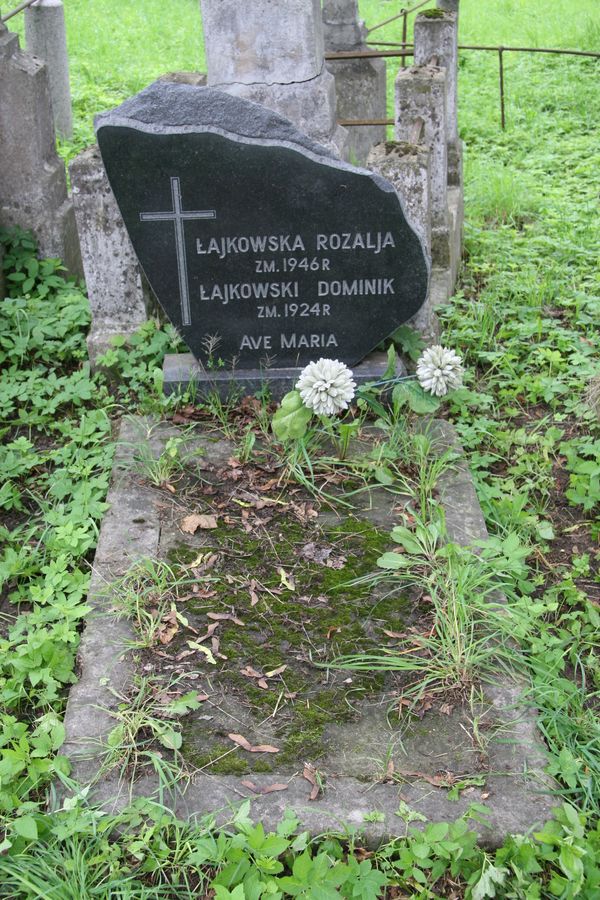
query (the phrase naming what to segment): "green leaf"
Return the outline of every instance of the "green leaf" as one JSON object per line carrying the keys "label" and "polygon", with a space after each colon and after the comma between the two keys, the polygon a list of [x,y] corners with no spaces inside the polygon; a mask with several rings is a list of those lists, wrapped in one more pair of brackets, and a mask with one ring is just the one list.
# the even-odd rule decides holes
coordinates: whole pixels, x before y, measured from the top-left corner
{"label": "green leaf", "polygon": [[165,726],[163,729],[157,732],[157,738],[162,745],[168,749],[177,750],[181,748],[182,744],[182,735],[169,726]]}
{"label": "green leaf", "polygon": [[387,366],[385,371],[383,375],[384,380],[393,378],[396,374],[396,360],[397,356],[395,347],[393,343],[391,343],[387,351]]}
{"label": "green leaf", "polygon": [[390,469],[386,467],[382,466],[378,466],[372,471],[378,483],[387,486],[394,484],[395,479]]}
{"label": "green leaf", "polygon": [[440,399],[426,392],[416,380],[412,380],[396,384],[392,393],[392,398],[394,406],[401,407],[407,404],[413,412],[423,415],[435,413],[439,408],[442,403]]}
{"label": "green leaf", "polygon": [[438,823],[433,823],[426,828],[424,833],[427,840],[432,843],[444,840],[448,832],[449,828],[448,824],[444,822],[440,822]]}
{"label": "green leaf", "polygon": [[502,868],[489,865],[483,870],[479,879],[472,889],[472,895],[473,900],[483,900],[488,897],[492,898],[496,896],[496,886],[504,883],[508,870],[502,867]]}
{"label": "green leaf", "polygon": [[423,547],[416,538],[413,532],[404,526],[395,526],[392,530],[391,537],[394,542],[398,543],[409,553],[420,555],[423,551]]}
{"label": "green leaf", "polygon": [[404,555],[392,552],[387,552],[378,558],[377,562],[377,566],[381,568],[394,570],[408,567],[411,563],[411,560]]}
{"label": "green leaf", "polygon": [[307,431],[308,423],[312,415],[312,411],[305,407],[299,391],[293,390],[283,397],[279,408],[274,415],[272,421],[272,429],[277,438],[283,442],[302,438]]}
{"label": "green leaf", "polygon": [[20,836],[31,841],[37,840],[38,836],[38,831],[37,824],[34,818],[30,816],[23,816],[14,820],[13,827],[16,833]]}
{"label": "green leaf", "polygon": [[573,848],[565,844],[561,848],[559,856],[559,864],[564,873],[571,882],[578,882],[583,876],[584,872],[583,863]]}
{"label": "green leaf", "polygon": [[544,540],[551,540],[555,538],[554,530],[551,522],[547,521],[539,521],[536,527],[536,530],[539,537]]}

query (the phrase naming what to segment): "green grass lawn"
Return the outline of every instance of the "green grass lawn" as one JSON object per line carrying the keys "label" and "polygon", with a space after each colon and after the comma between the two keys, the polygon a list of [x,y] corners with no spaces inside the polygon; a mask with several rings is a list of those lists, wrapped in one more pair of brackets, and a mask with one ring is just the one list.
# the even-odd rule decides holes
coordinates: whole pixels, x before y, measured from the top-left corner
{"label": "green grass lawn", "polygon": [[[161,398],[157,374],[170,337],[150,322],[128,348],[116,348],[113,357],[123,376],[118,389],[88,371],[84,338],[89,319],[85,299],[75,286],[64,287],[52,263],[38,264],[28,241],[7,242],[10,297],[0,305],[0,466],[4,476],[0,499],[0,898],[169,897],[213,896],[205,891],[215,877],[215,897],[261,897],[257,883],[286,874],[285,896],[334,897],[376,897],[386,883],[389,897],[600,897],[599,855],[600,757],[598,630],[600,625],[600,427],[591,404],[589,386],[599,373],[600,272],[598,268],[600,165],[597,124],[600,119],[599,65],[595,60],[511,54],[506,57],[507,129],[500,130],[496,56],[466,51],[460,57],[460,130],[465,143],[466,221],[464,266],[455,297],[442,311],[444,342],[463,355],[469,376],[448,410],[468,454],[493,543],[512,542],[511,617],[528,666],[532,700],[549,749],[549,773],[556,778],[557,820],[538,834],[512,837],[493,855],[476,847],[467,822],[420,834],[406,821],[407,837],[366,858],[358,838],[326,839],[309,845],[285,826],[269,846],[241,815],[220,838],[209,822],[194,828],[176,822],[157,804],[138,805],[116,819],[100,814],[81,797],[72,807],[44,815],[50,782],[68,769],[57,752],[63,740],[62,714],[74,667],[90,563],[104,506],[115,421],[127,411],[171,412],[173,407]],[[67,15],[76,119],[76,140],[62,148],[67,157],[92,139],[92,118],[168,70],[204,68],[198,0],[128,2],[68,0]],[[600,49],[600,11],[596,1],[461,0],[460,43],[492,43]],[[361,2],[362,13],[370,25],[397,12],[397,2]],[[398,24],[374,33],[383,40],[400,40]]]}

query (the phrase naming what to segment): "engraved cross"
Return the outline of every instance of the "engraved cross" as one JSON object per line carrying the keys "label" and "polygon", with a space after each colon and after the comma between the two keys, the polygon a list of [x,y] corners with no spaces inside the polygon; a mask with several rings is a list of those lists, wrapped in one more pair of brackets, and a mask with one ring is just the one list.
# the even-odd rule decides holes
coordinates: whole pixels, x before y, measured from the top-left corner
{"label": "engraved cross", "polygon": [[179,177],[170,177],[173,211],[140,213],[140,221],[172,221],[174,224],[178,275],[181,307],[182,325],[187,326],[191,324],[191,316],[184,230],[184,224],[185,220],[216,219],[216,210],[192,211],[186,211],[182,209],[181,189]]}

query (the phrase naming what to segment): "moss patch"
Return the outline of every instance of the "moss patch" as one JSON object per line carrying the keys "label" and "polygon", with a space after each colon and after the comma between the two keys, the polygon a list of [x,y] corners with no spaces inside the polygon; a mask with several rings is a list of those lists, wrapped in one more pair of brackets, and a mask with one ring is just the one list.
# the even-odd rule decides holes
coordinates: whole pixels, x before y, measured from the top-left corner
{"label": "moss patch", "polygon": [[[164,514],[160,554],[171,565],[177,577],[186,576],[177,606],[177,632],[156,651],[147,651],[145,662],[159,674],[179,675],[181,685],[209,696],[201,709],[182,719],[183,755],[191,766],[222,774],[295,770],[302,761],[318,760],[325,751],[322,734],[328,725],[349,723],[360,718],[362,704],[377,702],[385,687],[383,674],[336,671],[326,666],[338,656],[378,650],[391,644],[384,631],[405,632],[412,614],[409,598],[382,592],[365,578],[377,570],[377,559],[389,546],[388,533],[369,520],[371,498],[361,495],[361,510],[331,501],[325,508],[296,484],[275,477],[262,456],[243,466],[229,462],[201,482],[189,478]],[[178,526],[191,512],[212,512],[219,526],[187,536]],[[234,748],[228,734],[242,734],[253,745],[268,744],[278,747],[279,754],[248,753]],[[350,492],[361,483],[344,480],[343,488]],[[399,497],[391,493],[383,502],[393,507]]]}

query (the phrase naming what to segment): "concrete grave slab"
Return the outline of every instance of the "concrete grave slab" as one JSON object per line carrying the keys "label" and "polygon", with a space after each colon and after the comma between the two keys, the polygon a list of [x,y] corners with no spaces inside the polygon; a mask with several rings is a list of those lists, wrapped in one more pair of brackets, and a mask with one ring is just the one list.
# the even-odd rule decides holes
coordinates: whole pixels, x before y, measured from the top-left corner
{"label": "concrete grave slab", "polygon": [[[309,803],[310,784],[302,777],[304,758],[275,762],[269,772],[251,771],[250,776],[257,790],[276,781],[287,783],[287,790],[258,797],[242,783],[249,776],[211,773],[208,767],[198,771],[168,800],[181,816],[197,817],[214,812],[218,821],[225,821],[242,798],[253,797],[251,814],[268,828],[273,829],[286,808],[291,808],[313,834],[350,825],[359,828],[368,846],[403,833],[405,825],[398,815],[400,800],[429,821],[451,821],[464,814],[472,803],[485,803],[491,810],[488,827],[472,821],[484,846],[499,846],[508,833],[522,833],[548,820],[553,802],[543,770],[546,761],[533,709],[522,701],[520,687],[499,671],[496,683],[484,686],[484,695],[471,712],[488,718],[500,731],[490,733],[488,770],[482,773],[477,764],[477,749],[465,731],[465,711],[457,706],[446,715],[436,711],[410,721],[394,722],[386,692],[358,707],[359,715],[346,723],[331,723],[323,732],[323,754],[313,761],[325,780],[320,798]],[[169,438],[182,436],[177,427],[133,417],[122,422],[109,497],[110,508],[102,525],[88,598],[92,608],[79,650],[80,681],[71,689],[65,720],[67,738],[63,750],[72,762],[72,778],[81,783],[93,783],[90,797],[114,811],[125,806],[133,796],[149,796],[158,788],[155,780],[145,776],[131,786],[115,771],[102,774],[103,745],[115,721],[111,713],[132,682],[137,663],[129,644],[135,636],[129,624],[116,616],[109,586],[135,562],[143,558],[167,558],[183,537],[177,523],[182,513],[180,502],[149,486],[131,464],[141,438],[157,458]],[[229,729],[262,743],[282,740],[271,721],[257,722],[235,692],[215,692],[208,716],[204,706],[182,726],[187,741],[195,730],[197,750],[209,746],[216,729]],[[463,544],[486,538],[485,526],[466,463],[460,457],[439,485],[450,539]],[[200,478],[205,484],[218,486],[219,467],[228,464],[232,450],[231,442],[202,430],[191,439]],[[387,530],[393,525],[397,503],[375,494],[363,500],[361,516]],[[445,422],[433,426],[440,450],[457,445],[453,429]],[[189,536],[189,547],[193,554],[211,543],[211,531]],[[465,780],[457,800],[450,800],[445,772]],[[401,783],[382,783],[391,759]],[[373,811],[384,813],[382,822],[367,821]]]}

